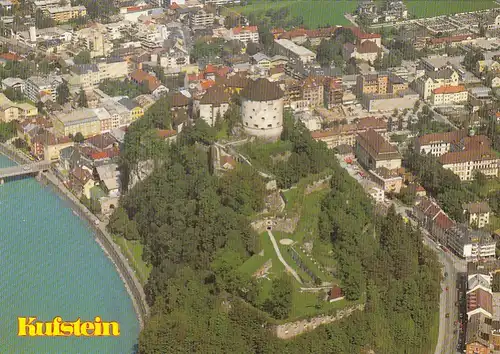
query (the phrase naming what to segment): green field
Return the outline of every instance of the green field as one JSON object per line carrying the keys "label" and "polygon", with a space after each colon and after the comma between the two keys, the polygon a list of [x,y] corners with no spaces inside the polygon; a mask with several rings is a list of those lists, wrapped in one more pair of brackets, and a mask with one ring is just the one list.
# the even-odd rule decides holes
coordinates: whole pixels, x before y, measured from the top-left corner
{"label": "green field", "polygon": [[268,10],[273,9],[288,8],[290,17],[295,17],[302,16],[305,26],[309,28],[315,28],[327,25],[348,25],[351,23],[344,17],[344,13],[351,13],[357,9],[357,2],[350,0],[317,0],[313,1],[299,0],[293,0],[277,1],[271,2],[267,0],[254,1],[246,6],[242,6],[231,8],[234,11],[246,15],[254,13],[258,16],[262,15]]}
{"label": "green field", "polygon": [[494,0],[467,0],[469,1],[461,0],[406,0],[405,2],[407,6],[409,14],[418,18],[433,17],[443,15],[475,11],[484,10],[497,7],[500,7]]}

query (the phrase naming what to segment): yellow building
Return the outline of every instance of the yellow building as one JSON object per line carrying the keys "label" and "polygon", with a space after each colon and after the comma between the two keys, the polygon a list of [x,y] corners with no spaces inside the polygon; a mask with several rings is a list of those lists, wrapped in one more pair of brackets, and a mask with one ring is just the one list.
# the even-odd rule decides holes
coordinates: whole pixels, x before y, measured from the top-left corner
{"label": "yellow building", "polygon": [[54,128],[57,136],[67,136],[71,133],[74,137],[79,132],[85,137],[89,137],[95,135],[100,134],[101,130],[101,124],[96,114],[93,110],[82,108],[73,111],[69,113],[54,113],[53,120]]}
{"label": "yellow building", "polygon": [[15,120],[22,120],[26,118],[36,117],[38,113],[37,107],[27,103],[17,103],[13,102],[6,97],[3,93],[0,93],[0,121],[5,122],[9,122]]}
{"label": "yellow building", "polygon": [[500,63],[494,60],[482,60],[478,61],[475,68],[477,73],[480,74],[487,70],[494,72],[500,72]]}
{"label": "yellow building", "polygon": [[47,8],[46,12],[48,13],[49,17],[57,23],[62,23],[67,22],[73,19],[86,16],[86,8],[83,6],[65,6],[63,7],[53,7]]}
{"label": "yellow building", "polygon": [[130,121],[132,122],[138,119],[144,115],[144,109],[135,101],[127,98],[123,98],[118,101],[118,103],[119,103],[127,109],[130,115]]}

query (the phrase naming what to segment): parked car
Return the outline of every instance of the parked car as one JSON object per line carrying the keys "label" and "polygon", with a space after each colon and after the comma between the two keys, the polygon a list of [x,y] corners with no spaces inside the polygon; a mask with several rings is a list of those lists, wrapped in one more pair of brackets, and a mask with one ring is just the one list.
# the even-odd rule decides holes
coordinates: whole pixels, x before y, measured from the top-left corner
{"label": "parked car", "polygon": [[449,312],[448,314],[447,312],[445,315],[446,318],[449,318],[450,316]]}

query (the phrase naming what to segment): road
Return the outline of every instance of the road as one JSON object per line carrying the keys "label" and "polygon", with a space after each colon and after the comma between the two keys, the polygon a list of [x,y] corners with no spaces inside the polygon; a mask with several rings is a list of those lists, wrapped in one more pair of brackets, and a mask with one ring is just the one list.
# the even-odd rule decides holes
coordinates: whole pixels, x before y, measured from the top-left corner
{"label": "road", "polygon": [[267,231],[279,260],[284,265],[286,270],[299,282],[299,285],[303,283],[301,279],[293,268],[289,266],[282,256],[281,252],[280,251],[276,240],[274,236],[270,230]]}
{"label": "road", "polygon": [[[456,349],[457,348],[459,332],[453,333],[457,327],[453,324],[458,318],[458,310],[455,304],[458,300],[457,293],[457,289],[458,273],[467,272],[467,263],[450,252],[446,252],[433,241],[428,231],[420,227],[423,235],[423,242],[431,249],[435,251],[439,260],[443,265],[443,272],[442,291],[440,295],[439,332],[437,345],[434,354],[443,354],[458,353]],[[397,213],[406,217],[406,210],[411,210],[397,201],[391,201],[395,208]],[[409,219],[413,226],[418,226],[416,221]],[[450,318],[445,318],[448,312]],[[446,272],[448,277],[443,277]]]}

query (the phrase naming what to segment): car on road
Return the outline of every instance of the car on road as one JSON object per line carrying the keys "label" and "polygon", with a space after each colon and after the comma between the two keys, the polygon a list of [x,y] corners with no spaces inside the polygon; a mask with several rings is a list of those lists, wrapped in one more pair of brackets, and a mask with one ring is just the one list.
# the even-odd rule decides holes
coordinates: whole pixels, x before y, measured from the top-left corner
{"label": "car on road", "polygon": [[448,285],[445,289],[446,289],[447,292],[449,289]]}
{"label": "car on road", "polygon": [[445,315],[446,318],[449,318],[450,316],[449,312],[448,314],[447,312]]}
{"label": "car on road", "polygon": [[31,168],[28,166],[23,166],[23,171],[29,171]]}
{"label": "car on road", "polygon": [[445,279],[448,275],[448,273],[446,271],[444,274]]}

